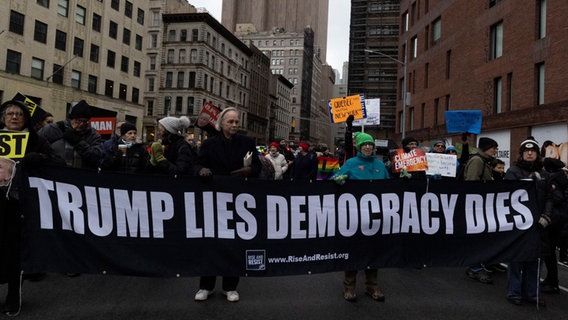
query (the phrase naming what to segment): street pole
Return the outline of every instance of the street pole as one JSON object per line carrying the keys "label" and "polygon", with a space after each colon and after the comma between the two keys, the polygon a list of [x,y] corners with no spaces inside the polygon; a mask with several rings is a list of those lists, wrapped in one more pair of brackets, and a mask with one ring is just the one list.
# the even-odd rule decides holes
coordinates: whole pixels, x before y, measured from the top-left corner
{"label": "street pole", "polygon": [[381,52],[369,49],[364,49],[364,51],[370,53],[374,53],[394,61],[403,66],[403,82],[402,87],[403,101],[402,112],[401,131],[402,139],[404,139],[406,134],[406,106],[407,102],[406,83],[406,68],[407,62],[406,45],[406,41],[405,43],[404,62],[391,56]]}

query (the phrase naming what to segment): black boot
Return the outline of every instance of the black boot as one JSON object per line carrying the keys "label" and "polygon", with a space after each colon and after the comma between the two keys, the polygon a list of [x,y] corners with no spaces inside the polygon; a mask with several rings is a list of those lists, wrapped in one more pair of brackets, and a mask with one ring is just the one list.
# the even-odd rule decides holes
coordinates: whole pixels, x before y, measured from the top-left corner
{"label": "black boot", "polygon": [[10,317],[14,317],[19,315],[21,310],[21,300],[22,282],[20,277],[17,281],[10,281],[8,284],[8,292],[5,304],[3,308],[3,313]]}

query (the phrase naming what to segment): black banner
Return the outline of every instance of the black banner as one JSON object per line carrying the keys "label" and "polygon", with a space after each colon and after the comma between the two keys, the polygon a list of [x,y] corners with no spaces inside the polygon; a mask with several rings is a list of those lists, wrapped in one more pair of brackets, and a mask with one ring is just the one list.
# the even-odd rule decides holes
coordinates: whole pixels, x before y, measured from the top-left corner
{"label": "black banner", "polygon": [[46,271],[155,276],[239,275],[266,276],[318,273],[372,267],[458,266],[536,259],[539,252],[539,231],[533,224],[538,214],[533,181],[477,182],[458,182],[447,180],[417,181],[413,180],[349,181],[341,187],[332,181],[295,182],[248,180],[226,177],[214,177],[213,181],[203,182],[199,178],[99,173],[75,169],[53,167],[38,175],[29,177],[29,190],[25,191],[24,270],[30,272]]}

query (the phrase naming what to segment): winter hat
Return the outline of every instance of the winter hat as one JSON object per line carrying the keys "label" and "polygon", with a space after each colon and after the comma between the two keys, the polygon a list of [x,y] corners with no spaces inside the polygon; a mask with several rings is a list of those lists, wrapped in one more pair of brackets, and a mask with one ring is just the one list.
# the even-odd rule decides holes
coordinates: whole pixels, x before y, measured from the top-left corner
{"label": "winter hat", "polygon": [[537,153],[540,154],[540,149],[537,141],[532,136],[528,136],[527,139],[520,143],[520,153],[522,153],[527,150],[533,150]]}
{"label": "winter hat", "polygon": [[434,140],[431,146],[432,148],[433,149],[435,145],[440,144],[444,145],[445,147],[446,145],[445,141],[441,140]]}
{"label": "winter hat", "polygon": [[412,142],[416,142],[418,145],[418,140],[416,138],[410,137],[405,137],[402,141],[402,147],[404,147],[410,143]]}
{"label": "winter hat", "polygon": [[310,150],[309,149],[309,145],[305,142],[300,142],[299,145],[301,147],[306,151]]}
{"label": "winter hat", "polygon": [[375,140],[374,139],[372,136],[366,133],[361,133],[357,136],[356,141],[356,147],[359,151],[361,147],[364,144],[370,143],[374,145]]}
{"label": "winter hat", "polygon": [[565,168],[565,163],[562,161],[558,159],[552,158],[545,158],[543,161],[544,167],[547,172],[551,172],[552,173],[557,172]]}
{"label": "winter hat", "polygon": [[170,133],[178,135],[182,135],[182,133],[185,129],[189,127],[190,123],[189,118],[185,116],[183,116],[179,118],[173,117],[166,117],[159,120],[159,123]]}
{"label": "winter hat", "polygon": [[91,107],[85,100],[82,100],[73,106],[72,106],[69,112],[69,119],[73,119],[82,118],[89,119],[92,117],[91,110],[90,111]]}
{"label": "winter hat", "polygon": [[238,113],[238,111],[236,108],[232,107],[229,107],[224,109],[219,113],[216,124],[215,123],[215,128],[217,131],[221,131],[221,127],[222,121],[224,117],[229,111],[233,111]]}
{"label": "winter hat", "polygon": [[278,143],[274,142],[273,141],[270,145],[270,147],[276,147],[278,149],[280,146]]}
{"label": "winter hat", "polygon": [[457,153],[457,150],[455,146],[448,146],[445,151],[445,153],[448,153],[452,151]]}
{"label": "winter hat", "polygon": [[120,130],[121,136],[125,135],[128,131],[132,130],[137,131],[136,125],[126,122],[121,125]]}
{"label": "winter hat", "polygon": [[490,138],[486,137],[481,137],[479,140],[478,144],[478,148],[482,151],[485,151],[493,147],[498,147],[498,143],[494,140]]}

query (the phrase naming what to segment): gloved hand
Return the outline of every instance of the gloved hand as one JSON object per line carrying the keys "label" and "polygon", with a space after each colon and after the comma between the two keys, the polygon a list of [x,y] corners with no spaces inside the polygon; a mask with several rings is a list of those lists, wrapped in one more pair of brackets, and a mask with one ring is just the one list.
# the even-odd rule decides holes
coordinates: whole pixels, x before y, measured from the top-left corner
{"label": "gloved hand", "polygon": [[167,160],[164,156],[164,152],[162,144],[159,142],[153,142],[151,146],[151,150],[150,155],[151,155],[150,159],[150,163],[155,166],[160,162],[166,160]]}
{"label": "gloved hand", "polygon": [[468,137],[469,133],[467,132],[463,132],[461,138],[462,142],[464,142],[464,143],[468,141]]}
{"label": "gloved hand", "polygon": [[408,172],[406,167],[403,167],[403,168],[400,173],[400,177],[403,178],[411,179],[412,175],[412,174]]}
{"label": "gloved hand", "polygon": [[82,139],[82,138],[75,130],[71,128],[67,128],[63,133],[62,138],[74,146],[79,143]]}
{"label": "gloved hand", "polygon": [[247,177],[251,175],[252,171],[251,167],[242,167],[242,168],[235,170],[231,172],[231,176],[242,177]]}
{"label": "gloved hand", "polygon": [[539,226],[544,229],[545,228],[549,226],[551,222],[550,216],[546,214],[541,214],[541,215],[538,221]]}
{"label": "gloved hand", "polygon": [[349,115],[347,119],[346,120],[347,129],[348,131],[352,131],[352,125],[354,120],[354,116],[353,115]]}
{"label": "gloved hand", "polygon": [[348,177],[347,175],[335,175],[333,178],[334,181],[339,185],[344,185]]}
{"label": "gloved hand", "polygon": [[47,160],[47,155],[41,153],[35,152],[31,152],[27,154],[26,154],[23,159],[23,165],[28,168],[31,168],[36,167]]}

